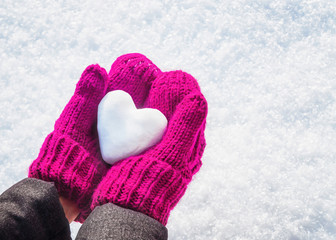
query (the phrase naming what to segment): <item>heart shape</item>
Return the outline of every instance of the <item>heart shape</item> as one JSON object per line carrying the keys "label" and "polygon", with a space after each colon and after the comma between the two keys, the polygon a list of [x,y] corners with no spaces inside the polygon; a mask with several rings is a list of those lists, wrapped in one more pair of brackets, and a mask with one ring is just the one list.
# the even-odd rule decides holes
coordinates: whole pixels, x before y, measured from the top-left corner
{"label": "heart shape", "polygon": [[167,126],[167,119],[159,110],[150,108],[138,109],[136,108],[131,96],[127,93],[117,89],[106,94],[99,104],[98,109],[98,118],[97,127],[98,131],[100,148],[103,160],[109,164],[113,164],[122,159],[139,154],[159,142],[163,135]]}

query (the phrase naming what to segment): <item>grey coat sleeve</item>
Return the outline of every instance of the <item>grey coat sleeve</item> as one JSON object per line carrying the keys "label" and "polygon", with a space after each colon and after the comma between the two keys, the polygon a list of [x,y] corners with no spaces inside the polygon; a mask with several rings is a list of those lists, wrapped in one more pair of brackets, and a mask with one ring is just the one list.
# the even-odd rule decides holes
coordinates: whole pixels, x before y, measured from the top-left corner
{"label": "grey coat sleeve", "polygon": [[132,240],[166,240],[168,237],[168,232],[165,226],[154,219],[148,216],[138,212],[120,207],[111,203],[109,203],[102,206],[96,207],[81,227],[75,240],[105,240],[109,239],[118,240],[125,240],[123,239]]}
{"label": "grey coat sleeve", "polygon": [[15,240],[28,239],[41,240],[51,239],[56,240],[60,239],[64,240],[71,239],[70,234],[70,229],[69,224],[65,216],[62,206],[59,201],[59,197],[56,189],[52,183],[46,182],[36,179],[27,178],[14,185],[0,195],[0,239]]}

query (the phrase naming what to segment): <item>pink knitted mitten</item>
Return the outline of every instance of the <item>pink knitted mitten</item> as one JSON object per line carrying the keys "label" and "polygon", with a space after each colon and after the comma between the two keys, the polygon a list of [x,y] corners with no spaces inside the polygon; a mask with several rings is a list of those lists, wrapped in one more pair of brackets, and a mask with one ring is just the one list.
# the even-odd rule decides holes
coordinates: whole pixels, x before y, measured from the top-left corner
{"label": "pink knitted mitten", "polygon": [[166,225],[170,212],[178,202],[183,195],[192,177],[199,169],[201,165],[200,160],[204,150],[205,144],[204,136],[205,122],[207,111],[207,103],[201,92],[196,80],[190,75],[180,71],[163,73],[159,72],[156,79],[152,82],[152,86],[144,107],[158,108],[168,119],[168,128],[160,143],[140,155],[127,158],[113,165],[95,191],[93,196],[92,209],[96,206],[105,204],[109,202],[144,213],[153,218]]}
{"label": "pink knitted mitten", "polygon": [[29,169],[29,177],[41,179],[47,181],[54,182],[57,189],[60,195],[75,202],[80,210],[80,214],[76,220],[77,221],[83,222],[90,212],[91,197],[95,188],[107,171],[109,167],[101,160],[96,125],[98,104],[104,96],[106,92],[108,78],[106,70],[97,65],[90,65],[83,73],[78,83],[74,94],[56,122],[54,127],[54,131],[47,136],[40,150],[38,157],[31,165]]}
{"label": "pink knitted mitten", "polygon": [[153,64],[150,60],[143,55],[138,53],[132,53],[123,55],[117,58],[113,64],[109,73],[109,80],[108,91],[119,90],[123,90],[131,95],[135,104],[138,108],[143,106],[153,81],[156,77],[161,71],[158,67]]}
{"label": "pink knitted mitten", "polygon": [[133,98],[137,106],[142,106],[147,96],[153,80],[160,71],[151,61],[141,54],[127,54],[118,58],[113,64],[108,77],[105,70],[97,65],[89,66],[83,73],[77,85],[74,95],[66,106],[56,124],[53,132],[47,136],[41,149],[38,157],[31,165],[29,171],[29,177],[55,182],[57,188],[60,195],[77,203],[81,213],[75,221],[83,222],[91,211],[90,208],[91,200],[94,189],[106,173],[109,167],[102,161],[99,148],[97,130],[96,128],[98,104],[107,92],[114,90],[123,90],[129,93]]}

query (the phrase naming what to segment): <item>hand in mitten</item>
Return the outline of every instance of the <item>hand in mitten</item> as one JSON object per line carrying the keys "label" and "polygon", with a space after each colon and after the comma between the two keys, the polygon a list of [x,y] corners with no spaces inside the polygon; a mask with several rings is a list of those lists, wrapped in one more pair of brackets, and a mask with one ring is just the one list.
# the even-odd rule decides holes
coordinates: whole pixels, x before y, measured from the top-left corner
{"label": "hand in mitten", "polygon": [[96,125],[98,104],[108,91],[120,89],[126,91],[131,95],[138,105],[142,105],[149,90],[152,82],[156,75],[160,70],[154,65],[144,56],[140,54],[128,54],[120,57],[113,63],[108,77],[105,70],[97,65],[89,66],[83,73],[76,87],[75,93],[63,111],[60,117],[56,122],[54,130],[45,140],[38,157],[32,164],[29,169],[29,177],[41,179],[47,181],[54,182],[59,194],[63,197],[72,201],[79,207],[80,213],[76,221],[83,222],[90,213],[90,207],[93,191],[107,171],[109,167],[102,161],[98,142],[98,137]]}
{"label": "hand in mitten", "polygon": [[92,204],[92,208],[109,202],[141,212],[157,220],[165,225],[167,222],[169,214],[174,207],[183,195],[192,177],[199,169],[201,165],[200,159],[203,153],[205,144],[204,135],[205,121],[207,113],[207,102],[201,93],[198,85],[195,79],[190,75],[180,71],[159,73],[157,77],[152,84],[147,100],[145,102],[145,107],[155,108],[161,111],[168,119],[168,127],[160,143],[140,155],[127,158],[113,165],[95,191]]}
{"label": "hand in mitten", "polygon": [[92,194],[94,189],[108,170],[108,166],[101,160],[96,125],[98,104],[104,96],[106,92],[108,80],[106,70],[97,65],[91,65],[85,70],[76,86],[74,94],[56,122],[54,127],[54,131],[47,136],[40,150],[38,157],[31,165],[29,169],[29,177],[54,182],[60,196],[73,201],[79,209],[80,213],[76,220],[82,222],[90,213],[90,205]]}
{"label": "hand in mitten", "polygon": [[118,90],[122,90],[128,93],[132,98],[135,104],[138,108],[143,106],[147,97],[153,81],[161,71],[158,67],[153,64],[148,58],[141,54],[137,53],[133,53],[127,54],[118,57],[112,65],[109,74],[109,78],[108,91]]}

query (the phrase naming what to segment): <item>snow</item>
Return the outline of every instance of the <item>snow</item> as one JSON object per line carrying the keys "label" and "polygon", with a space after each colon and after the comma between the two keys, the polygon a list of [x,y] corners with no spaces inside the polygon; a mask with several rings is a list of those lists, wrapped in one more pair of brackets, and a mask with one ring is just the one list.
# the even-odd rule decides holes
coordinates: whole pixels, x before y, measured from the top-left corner
{"label": "snow", "polygon": [[[336,239],[336,115],[336,2],[325,0],[242,0],[230,1],[226,0],[118,1],[73,1],[1,0],[0,5],[0,143],[0,193],[26,176],[28,166],[37,155],[44,138],[52,130],[54,122],[72,95],[77,81],[86,66],[97,62],[108,70],[112,63],[119,55],[131,52],[139,52],[144,54],[163,70],[183,69],[197,78],[209,105],[208,123],[206,131],[207,147],[203,159],[203,166],[194,179],[183,198],[172,212],[167,227],[171,239]],[[76,223],[71,225],[74,237],[80,225]]]}
{"label": "snow", "polygon": [[163,113],[156,109],[148,108],[137,109],[131,97],[127,92],[120,90],[108,92],[100,102],[98,108],[98,114],[97,127],[99,138],[100,151],[104,161],[109,164],[113,164],[122,159],[138,155],[159,142],[165,132],[167,125],[167,120]]}

